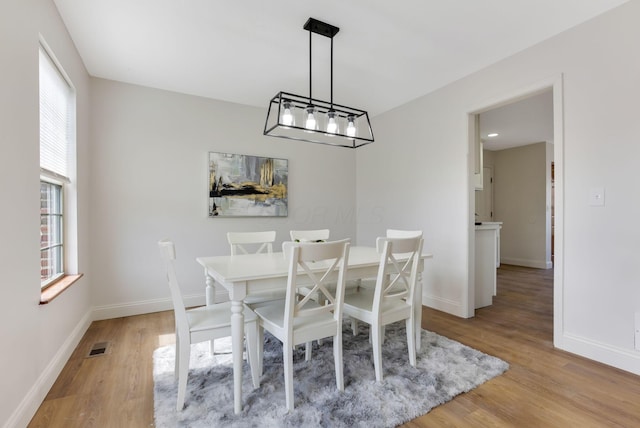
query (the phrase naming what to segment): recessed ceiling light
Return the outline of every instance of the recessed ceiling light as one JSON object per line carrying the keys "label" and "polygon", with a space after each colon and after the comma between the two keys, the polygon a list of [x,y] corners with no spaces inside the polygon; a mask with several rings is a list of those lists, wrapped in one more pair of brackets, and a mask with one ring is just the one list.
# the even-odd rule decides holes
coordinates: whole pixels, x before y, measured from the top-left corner
{"label": "recessed ceiling light", "polygon": [[491,133],[486,136],[490,137],[495,137],[499,135],[498,133]]}

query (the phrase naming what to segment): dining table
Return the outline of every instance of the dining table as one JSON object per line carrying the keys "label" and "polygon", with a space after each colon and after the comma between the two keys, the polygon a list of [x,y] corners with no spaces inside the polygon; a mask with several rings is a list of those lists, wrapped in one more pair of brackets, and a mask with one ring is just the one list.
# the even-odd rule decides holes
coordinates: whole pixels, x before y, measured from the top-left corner
{"label": "dining table", "polygon": [[[285,290],[288,276],[288,262],[282,252],[271,253],[197,257],[196,260],[204,269],[206,285],[206,305],[215,304],[215,287],[217,283],[228,291],[231,307],[230,315],[234,385],[234,413],[239,414],[242,410],[242,380],[244,321],[244,300],[247,296]],[[380,255],[374,246],[350,246],[346,280],[357,280],[376,277],[380,262]],[[416,325],[416,348],[420,349],[422,290],[422,275],[425,259],[432,258],[431,254],[423,253],[419,264],[414,318]],[[254,378],[258,380],[260,373],[253,372]],[[322,265],[318,264],[318,271],[322,270]]]}

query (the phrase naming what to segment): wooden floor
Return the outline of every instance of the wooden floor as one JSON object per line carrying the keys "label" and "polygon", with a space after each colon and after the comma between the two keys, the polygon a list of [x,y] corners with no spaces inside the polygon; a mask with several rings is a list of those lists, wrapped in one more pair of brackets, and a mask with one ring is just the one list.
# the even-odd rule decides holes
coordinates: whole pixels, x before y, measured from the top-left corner
{"label": "wooden floor", "polygon": [[[478,310],[473,319],[462,319],[430,309],[424,308],[423,327],[505,360],[510,363],[510,369],[504,374],[404,425],[411,428],[422,427],[640,427],[640,377],[553,348],[553,274],[551,270],[540,270],[503,265],[498,271],[498,293],[492,306]],[[91,326],[28,427],[119,427],[153,427],[153,411],[152,351],[156,348],[174,342],[172,311],[96,322]],[[94,342],[110,342],[106,355],[86,358]]]}

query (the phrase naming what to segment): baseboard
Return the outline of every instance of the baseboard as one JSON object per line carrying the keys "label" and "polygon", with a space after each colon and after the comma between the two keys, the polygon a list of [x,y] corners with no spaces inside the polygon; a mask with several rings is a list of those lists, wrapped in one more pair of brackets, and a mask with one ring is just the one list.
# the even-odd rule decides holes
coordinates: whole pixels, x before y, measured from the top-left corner
{"label": "baseboard", "polygon": [[[21,428],[27,426],[50,390],[90,325],[92,321],[144,314],[173,309],[171,298],[166,298],[114,305],[98,306],[87,312],[68,337],[11,416],[2,428]],[[184,302],[187,307],[205,305],[205,294],[196,295],[184,296]]]}
{"label": "baseboard", "polygon": [[445,299],[436,296],[430,295],[422,295],[422,304],[431,308],[445,312],[456,316],[465,318],[464,312],[459,302]]}
{"label": "baseboard", "polygon": [[[93,308],[93,320],[102,320],[130,316],[138,315],[169,310],[173,309],[171,298],[163,298],[120,304],[99,306]],[[186,307],[200,306],[205,304],[205,294],[198,294],[196,295],[183,296],[184,303]]]}
{"label": "baseboard", "polygon": [[629,350],[620,348],[571,334],[565,333],[562,339],[562,345],[561,349],[601,363],[621,369],[635,374],[640,376],[640,351]]}
{"label": "baseboard", "polygon": [[553,267],[551,262],[548,262],[540,260],[521,259],[513,258],[509,258],[501,256],[500,260],[500,264],[505,264],[519,266],[535,268],[542,269],[549,269]]}
{"label": "baseboard", "polygon": [[88,311],[76,326],[36,381],[19,405],[5,424],[3,428],[20,428],[28,426],[32,418],[44,400],[85,333],[92,322],[92,312]]}

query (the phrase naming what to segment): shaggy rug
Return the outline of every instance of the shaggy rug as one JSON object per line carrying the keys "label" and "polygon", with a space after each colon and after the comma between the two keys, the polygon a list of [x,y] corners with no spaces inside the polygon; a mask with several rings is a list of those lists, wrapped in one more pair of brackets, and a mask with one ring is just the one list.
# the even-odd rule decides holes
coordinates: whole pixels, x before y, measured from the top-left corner
{"label": "shaggy rug", "polygon": [[304,362],[304,347],[300,347],[294,357],[294,380],[295,410],[291,413],[286,412],[281,342],[265,331],[264,370],[260,388],[253,389],[248,365],[245,361],[243,376],[243,412],[236,416],[233,411],[233,379],[229,339],[216,340],[216,355],[209,354],[207,343],[193,345],[185,408],[179,413],[175,408],[177,385],[173,376],[175,346],[165,346],[154,351],[154,394],[155,424],[157,428],[178,427],[368,427],[393,427],[422,415],[459,394],[470,390],[507,370],[508,363],[429,331],[422,330],[422,347],[417,356],[417,368],[410,367],[408,360],[404,322],[387,326],[383,348],[383,382],[376,383],[371,348],[368,339],[368,326],[361,323],[359,335],[354,337],[346,326],[343,337],[343,353],[345,389],[342,393],[336,389],[333,353],[331,339],[325,339],[320,347],[314,342],[312,362]]}

